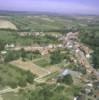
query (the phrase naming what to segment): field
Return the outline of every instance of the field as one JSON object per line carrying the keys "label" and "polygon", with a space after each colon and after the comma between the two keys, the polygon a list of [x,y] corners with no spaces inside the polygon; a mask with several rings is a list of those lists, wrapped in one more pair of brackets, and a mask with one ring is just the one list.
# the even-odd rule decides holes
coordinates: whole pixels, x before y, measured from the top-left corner
{"label": "field", "polygon": [[34,74],[40,77],[40,76],[44,76],[48,74],[49,72],[49,71],[40,67],[33,63],[34,62],[28,61],[24,62],[20,60],[16,60],[18,61],[12,61],[10,64],[14,65],[24,70],[28,70],[32,72]]}
{"label": "field", "polygon": [[0,30],[0,40],[1,40],[7,44],[14,43],[12,44],[24,46],[29,46],[35,44],[39,44],[37,45],[41,44],[44,45],[51,44],[55,43],[53,44],[58,44],[59,43],[57,39],[58,38],[54,38],[56,37],[46,35],[42,37],[43,36],[39,36],[35,37],[31,36],[22,37],[17,34],[19,33],[15,31],[5,30]]}
{"label": "field", "polygon": [[10,29],[17,30],[16,26],[12,23],[11,22],[6,20],[1,20],[0,18],[0,29]]}
{"label": "field", "polygon": [[[34,99],[40,100],[44,100],[44,98],[47,98],[49,100],[61,100],[59,99],[66,100],[72,100],[73,99],[73,95],[79,92],[79,88],[80,90],[79,86],[75,86],[67,87],[61,85],[61,86],[50,85],[50,86],[43,84],[45,85],[40,86],[42,85],[37,86],[34,90],[28,90],[26,89],[25,91],[23,90],[18,93],[8,93],[1,96],[5,99],[3,100],[36,100]],[[47,93],[47,96],[44,94]]]}
{"label": "field", "polygon": [[86,23],[83,23],[79,20],[79,21],[78,23],[76,20],[76,16],[75,18],[73,17],[74,18],[67,16],[69,17],[63,17],[65,16],[61,17],[57,16],[59,17],[49,16],[40,15],[38,16],[34,15],[32,16],[11,16],[7,18],[8,20],[14,23],[19,30],[23,30],[38,31],[49,31],[53,32],[53,30],[64,30],[66,26],[66,29],[71,29],[73,27],[78,27],[80,24],[79,22],[81,22],[81,25],[84,24],[82,25],[86,26]]}
{"label": "field", "polygon": [[27,84],[28,81],[26,80],[30,77],[27,76],[29,75],[27,71],[24,71],[19,68],[16,67],[9,64],[0,64],[0,86],[4,88],[5,87],[7,86],[16,87],[21,83],[22,83],[22,80],[25,84],[23,85]]}
{"label": "field", "polygon": [[[28,16],[30,15],[24,16],[19,16],[15,15],[17,16],[6,16],[2,17],[1,15],[2,20],[0,20],[4,22],[5,23],[0,26],[3,26],[4,28],[4,24],[7,25],[6,27],[5,25],[5,29],[7,27],[11,28],[12,26],[12,29],[16,29],[26,31],[39,31],[41,32],[44,31],[42,32],[46,31],[50,31],[52,32],[56,30],[66,30],[70,29],[69,30],[73,28],[77,29],[78,28],[94,29],[98,29],[98,22],[99,20],[97,16],[82,16],[84,17],[80,16],[48,16],[42,15],[36,16],[38,15]],[[97,21],[96,24],[93,22]],[[93,26],[94,24],[94,28]]]}
{"label": "field", "polygon": [[35,63],[35,64],[39,66],[44,68],[45,67],[51,66],[50,65],[50,59],[48,58],[43,58],[39,59],[33,62]]}

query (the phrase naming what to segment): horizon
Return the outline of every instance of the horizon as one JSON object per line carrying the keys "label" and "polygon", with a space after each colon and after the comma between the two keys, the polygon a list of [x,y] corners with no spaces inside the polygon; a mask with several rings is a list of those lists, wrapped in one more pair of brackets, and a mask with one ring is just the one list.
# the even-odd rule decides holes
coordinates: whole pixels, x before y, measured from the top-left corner
{"label": "horizon", "polygon": [[86,14],[99,15],[99,10],[98,3],[99,5],[99,0],[75,0],[76,1],[72,0],[41,0],[43,1],[39,0],[12,0],[14,1],[10,0],[0,0],[0,10],[5,11],[14,11],[23,12],[21,11],[30,12],[42,12],[42,13],[46,12],[51,13],[66,14]]}

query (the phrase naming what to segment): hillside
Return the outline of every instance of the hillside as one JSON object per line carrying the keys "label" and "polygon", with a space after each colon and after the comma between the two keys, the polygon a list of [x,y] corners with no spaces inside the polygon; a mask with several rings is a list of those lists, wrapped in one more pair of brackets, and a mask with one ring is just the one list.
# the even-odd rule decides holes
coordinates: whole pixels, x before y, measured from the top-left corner
{"label": "hillside", "polygon": [[12,15],[8,16],[0,16],[1,20],[0,39],[0,99],[9,100],[73,100],[74,98],[83,97],[83,100],[99,100],[98,92],[99,94],[99,79],[98,81],[99,75],[99,21],[99,17],[97,16],[58,16],[38,15]]}

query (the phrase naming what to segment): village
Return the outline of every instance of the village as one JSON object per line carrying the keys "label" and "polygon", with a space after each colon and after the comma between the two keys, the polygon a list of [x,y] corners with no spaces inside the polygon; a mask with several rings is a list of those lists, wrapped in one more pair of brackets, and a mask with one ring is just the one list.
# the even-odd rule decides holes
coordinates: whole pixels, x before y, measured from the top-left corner
{"label": "village", "polygon": [[[42,45],[35,44],[27,46],[23,46],[17,45],[13,43],[9,44],[7,44],[4,46],[4,50],[1,51],[0,56],[0,62],[4,62],[5,60],[5,58],[9,51],[12,53],[20,52],[20,50],[23,54],[22,56],[17,58],[18,59],[11,59],[11,61],[8,61],[9,64],[14,65],[24,70],[28,70],[37,76],[34,80],[35,82],[40,83],[48,83],[52,84],[58,82],[57,85],[60,85],[61,80],[66,76],[71,75],[73,79],[73,84],[80,84],[83,82],[81,91],[80,91],[79,95],[75,95],[74,100],[85,100],[85,98],[93,98],[93,100],[98,100],[99,98],[99,72],[98,72],[93,68],[91,60],[91,55],[93,52],[89,47],[84,45],[85,44],[80,43],[79,36],[79,32],[69,32],[64,35],[50,34],[53,37],[57,38],[57,39],[59,42],[59,44],[50,44],[42,46]],[[65,56],[68,55],[66,52],[69,51],[69,58],[70,60],[68,62],[68,57],[64,59],[62,59],[62,63],[59,65],[58,63],[50,65],[49,63],[51,59],[50,58],[51,54],[57,50],[60,50]],[[34,33],[28,32],[22,32],[17,34],[21,37],[32,36],[37,36],[35,37],[41,36],[45,36],[46,34],[42,32],[32,32]],[[35,54],[34,58],[31,58],[31,60],[26,58],[25,53],[33,53],[34,56]],[[40,61],[43,63],[44,61],[45,65],[40,66],[37,61],[39,61],[39,59],[44,59]],[[76,68],[69,68],[70,65],[75,66],[76,64]],[[54,76],[50,76],[55,73],[56,73]],[[92,79],[92,74],[94,77],[94,79]],[[55,60],[57,58],[56,56]],[[48,79],[46,78],[47,76],[48,78]],[[47,60],[50,59],[49,61]],[[47,62],[48,64],[45,63]],[[37,56],[39,57],[36,57]],[[46,67],[43,67],[44,66]],[[59,66],[61,67],[58,67]],[[79,69],[81,70],[78,70]]]}

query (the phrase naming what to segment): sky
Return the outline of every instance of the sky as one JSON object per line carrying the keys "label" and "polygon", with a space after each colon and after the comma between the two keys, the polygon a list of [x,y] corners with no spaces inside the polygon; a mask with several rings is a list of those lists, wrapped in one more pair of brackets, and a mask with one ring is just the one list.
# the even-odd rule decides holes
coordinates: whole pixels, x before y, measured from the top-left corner
{"label": "sky", "polygon": [[89,14],[99,14],[99,0],[0,0],[0,10],[4,10],[17,11],[35,11],[46,12],[65,13],[63,14],[68,13],[72,13],[70,14],[74,13]]}

